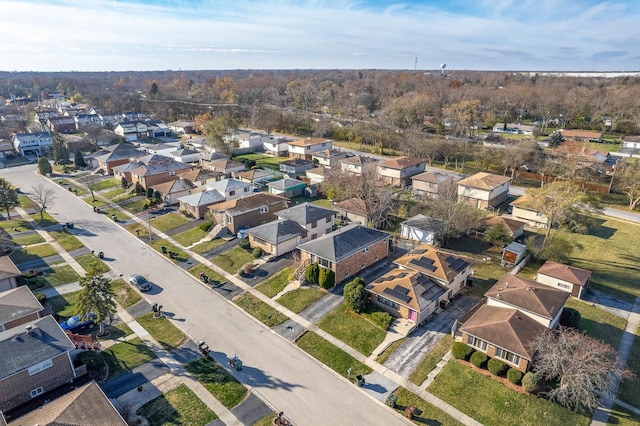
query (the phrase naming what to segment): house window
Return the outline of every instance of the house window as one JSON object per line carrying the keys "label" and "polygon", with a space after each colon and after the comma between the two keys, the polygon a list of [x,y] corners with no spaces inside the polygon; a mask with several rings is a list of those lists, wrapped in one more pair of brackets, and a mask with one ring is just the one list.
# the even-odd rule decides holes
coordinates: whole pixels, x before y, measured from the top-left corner
{"label": "house window", "polygon": [[344,277],[345,279],[349,277],[350,275],[349,271],[347,270],[344,275]]}
{"label": "house window", "polygon": [[33,375],[39,373],[39,372],[44,370],[53,366],[53,362],[49,359],[44,361],[29,368],[29,375]]}
{"label": "house window", "polygon": [[365,247],[362,251],[362,253],[367,253],[369,251],[369,247]]}
{"label": "house window", "polygon": [[377,297],[377,301],[380,303],[390,307],[396,310],[400,309],[399,308],[399,305],[396,303],[390,300],[378,295]]}
{"label": "house window", "polygon": [[316,228],[317,226],[317,221],[315,221],[311,224],[311,228]]}
{"label": "house window", "polygon": [[520,363],[521,357],[515,354],[505,350],[501,348],[496,348],[496,352],[495,356],[504,360],[514,365],[519,365]]}
{"label": "house window", "polygon": [[331,223],[332,221],[332,217],[330,216],[328,217],[326,217],[326,223]]}
{"label": "house window", "polygon": [[563,289],[570,290],[571,288],[571,286],[569,285],[564,283],[558,282],[557,286]]}
{"label": "house window", "polygon": [[483,351],[487,351],[488,346],[487,342],[476,337],[472,336],[468,336],[468,343],[469,345],[477,348]]}
{"label": "house window", "polygon": [[364,270],[366,266],[365,262],[362,262],[361,266],[361,270]]}
{"label": "house window", "polygon": [[268,206],[265,206],[260,208],[260,213],[263,214],[267,213],[269,210]]}
{"label": "house window", "polygon": [[40,395],[44,392],[43,387],[38,387],[38,388],[31,390],[30,393],[31,398],[34,398]]}
{"label": "house window", "polygon": [[176,175],[175,174],[175,171],[169,171],[169,175],[172,176]]}
{"label": "house window", "polygon": [[317,234],[312,234],[311,236],[311,240],[313,240],[317,238]]}
{"label": "house window", "polygon": [[249,192],[249,187],[245,187],[244,190],[244,192]]}
{"label": "house window", "polygon": [[329,261],[325,259],[321,258],[318,259],[318,264],[321,266],[328,268],[332,268],[332,262]]}

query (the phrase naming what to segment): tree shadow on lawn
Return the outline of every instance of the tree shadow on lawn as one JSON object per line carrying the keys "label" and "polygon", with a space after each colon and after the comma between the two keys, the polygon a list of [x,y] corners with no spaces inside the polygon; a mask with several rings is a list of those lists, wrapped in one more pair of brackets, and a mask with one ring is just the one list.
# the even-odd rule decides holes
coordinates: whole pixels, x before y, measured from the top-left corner
{"label": "tree shadow on lawn", "polygon": [[469,237],[461,237],[450,241],[445,244],[444,247],[446,249],[469,253],[479,255],[483,255],[488,253],[493,246],[489,243],[481,240]]}

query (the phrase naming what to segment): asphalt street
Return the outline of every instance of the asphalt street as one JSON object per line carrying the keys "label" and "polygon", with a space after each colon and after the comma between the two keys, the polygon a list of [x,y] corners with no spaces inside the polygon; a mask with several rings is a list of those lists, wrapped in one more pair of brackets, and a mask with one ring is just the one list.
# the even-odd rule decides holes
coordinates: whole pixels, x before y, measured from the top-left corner
{"label": "asphalt street", "polygon": [[35,165],[0,170],[0,174],[26,193],[36,184],[55,189],[56,198],[47,210],[58,222],[75,222],[74,233],[90,250],[103,251],[113,260],[109,263],[116,273],[126,276],[135,273],[143,274],[154,283],[154,289],[143,296],[152,303],[156,302],[164,306],[164,311],[170,313],[174,322],[195,340],[205,340],[212,349],[212,355],[217,362],[224,364],[227,356],[236,353],[243,361],[245,369],[234,374],[257,394],[298,425],[346,425],[403,424],[407,421],[372,398],[273,331],[267,328],[227,300],[208,288],[105,216],[94,213],[90,207],[78,198],[58,185],[35,173]]}

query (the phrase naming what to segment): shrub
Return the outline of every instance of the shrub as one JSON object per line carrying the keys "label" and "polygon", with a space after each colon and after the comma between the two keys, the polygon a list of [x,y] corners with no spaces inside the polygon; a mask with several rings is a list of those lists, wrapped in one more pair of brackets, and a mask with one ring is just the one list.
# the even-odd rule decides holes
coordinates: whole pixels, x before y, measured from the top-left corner
{"label": "shrub", "polygon": [[346,284],[343,291],[344,299],[348,307],[357,313],[362,312],[366,307],[370,298],[364,286],[364,279],[357,277],[350,282]]}
{"label": "shrub", "polygon": [[464,343],[460,342],[455,342],[452,347],[452,354],[455,358],[459,359],[463,359],[465,360],[469,358],[473,352],[473,349],[468,345]]}
{"label": "shrub", "polygon": [[245,275],[250,273],[253,272],[254,268],[254,267],[253,263],[245,263],[242,268],[244,271]]}
{"label": "shrub", "polygon": [[559,321],[562,326],[578,329],[579,327],[581,316],[580,312],[573,308],[565,307],[562,313]]}
{"label": "shrub", "polygon": [[137,181],[134,187],[134,192],[137,194],[142,194],[140,193],[146,192],[145,191],[142,185],[138,182]]}
{"label": "shrub", "polygon": [[252,255],[252,256],[255,260],[256,259],[260,258],[263,254],[263,250],[261,248],[257,247],[253,250]]}
{"label": "shrub", "polygon": [[51,174],[53,170],[52,171],[52,167],[50,163],[46,157],[40,157],[38,161],[38,169],[40,174],[43,175]]}
{"label": "shrub", "polygon": [[318,283],[319,275],[319,269],[320,269],[318,264],[314,262],[307,266],[307,267],[305,271],[305,277],[306,281],[313,284],[317,284]]}
{"label": "shrub", "polygon": [[487,364],[488,368],[489,371],[493,374],[497,376],[503,376],[506,369],[506,367],[505,363],[497,359],[490,359]]}
{"label": "shrub", "polygon": [[156,200],[157,200],[158,204],[162,199],[162,195],[159,191],[155,190],[153,193],[153,199]]}
{"label": "shrub", "polygon": [[529,392],[533,392],[537,389],[539,382],[539,378],[536,374],[532,372],[527,372],[522,379],[522,386],[525,391]]}
{"label": "shrub", "polygon": [[153,188],[149,187],[146,190],[146,197],[150,199],[153,198],[154,191]]}
{"label": "shrub", "polygon": [[213,226],[212,222],[208,221],[205,221],[199,226],[200,230],[204,231],[205,232],[209,232]]}
{"label": "shrub", "polygon": [[127,189],[128,187],[128,182],[124,176],[121,179],[121,188],[123,189]]}
{"label": "shrub", "polygon": [[145,203],[143,206],[143,210],[145,210],[145,211],[149,209],[150,206],[149,203]]}
{"label": "shrub", "polygon": [[379,326],[384,330],[388,330],[390,326],[393,321],[393,317],[388,313],[386,312],[374,312],[371,316],[372,320]]}
{"label": "shrub", "polygon": [[43,307],[47,300],[47,296],[45,294],[41,293],[36,293],[35,296],[36,298],[40,303]]}
{"label": "shrub", "polygon": [[237,272],[238,276],[242,277],[246,275],[245,271],[243,267],[239,268]]}
{"label": "shrub", "polygon": [[485,368],[488,359],[487,355],[482,352],[477,351],[472,354],[470,358],[470,362],[477,367],[481,368]]}
{"label": "shrub", "polygon": [[514,368],[510,368],[507,372],[507,379],[512,383],[518,385],[521,383],[522,377],[523,376],[522,372]]}
{"label": "shrub", "polygon": [[320,268],[319,272],[318,281],[319,286],[325,289],[328,289],[334,286],[335,282],[335,273],[331,269],[325,268]]}
{"label": "shrub", "polygon": [[250,248],[250,241],[249,243],[248,239],[241,239],[238,244],[240,248],[247,250]]}

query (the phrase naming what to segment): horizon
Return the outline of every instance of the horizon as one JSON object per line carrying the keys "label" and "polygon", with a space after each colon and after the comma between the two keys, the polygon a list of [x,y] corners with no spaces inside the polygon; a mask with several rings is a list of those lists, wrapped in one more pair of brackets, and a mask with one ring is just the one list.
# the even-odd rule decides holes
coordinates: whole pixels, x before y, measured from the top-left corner
{"label": "horizon", "polygon": [[386,0],[336,1],[308,0],[219,0],[89,0],[81,3],[74,0],[1,0],[3,13],[0,17],[0,52],[6,72],[105,72],[243,70],[373,70],[438,71],[441,63],[448,64],[447,71],[566,72],[630,72],[640,70],[640,30],[636,23],[640,13],[640,3],[632,0],[527,0],[523,1],[409,0],[400,3]]}

